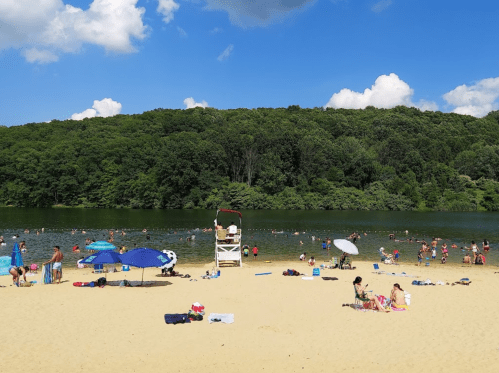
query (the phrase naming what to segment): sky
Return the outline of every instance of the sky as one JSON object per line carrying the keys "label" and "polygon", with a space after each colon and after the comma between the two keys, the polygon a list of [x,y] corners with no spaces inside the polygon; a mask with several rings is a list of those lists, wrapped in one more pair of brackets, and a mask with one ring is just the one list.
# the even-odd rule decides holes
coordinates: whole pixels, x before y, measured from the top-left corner
{"label": "sky", "polygon": [[171,109],[186,109],[198,106],[222,109],[299,106],[303,108],[323,107],[360,109],[370,105],[380,108],[389,108],[400,105],[482,117],[499,108],[499,2],[495,0],[463,1],[459,0],[107,0],[0,0],[0,125],[11,126],[34,122],[44,122],[121,114],[138,114],[158,108]]}

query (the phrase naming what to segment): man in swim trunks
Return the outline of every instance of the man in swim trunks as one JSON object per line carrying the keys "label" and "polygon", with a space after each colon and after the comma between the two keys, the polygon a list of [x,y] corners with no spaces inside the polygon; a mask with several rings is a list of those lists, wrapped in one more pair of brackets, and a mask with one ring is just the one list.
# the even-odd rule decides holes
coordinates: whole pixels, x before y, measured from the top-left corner
{"label": "man in swim trunks", "polygon": [[58,284],[60,284],[60,282],[62,275],[62,265],[63,255],[61,251],[60,250],[59,246],[54,246],[54,253],[52,257],[49,261],[43,263],[42,265],[45,265],[49,263],[53,262],[53,273],[54,283],[58,278]]}

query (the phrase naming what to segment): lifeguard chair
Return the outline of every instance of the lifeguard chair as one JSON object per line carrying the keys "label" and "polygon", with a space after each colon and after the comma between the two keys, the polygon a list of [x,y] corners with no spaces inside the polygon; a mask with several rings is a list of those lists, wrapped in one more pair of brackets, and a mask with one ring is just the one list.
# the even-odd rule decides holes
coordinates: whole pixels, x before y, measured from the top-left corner
{"label": "lifeguard chair", "polygon": [[[216,265],[218,268],[221,262],[227,263],[228,262],[242,267],[241,243],[242,237],[241,229],[242,221],[242,215],[239,211],[224,209],[218,209],[214,223],[215,223],[215,255]],[[238,214],[239,218],[239,226],[230,226],[226,228],[217,229],[218,223],[218,216],[220,212]]]}

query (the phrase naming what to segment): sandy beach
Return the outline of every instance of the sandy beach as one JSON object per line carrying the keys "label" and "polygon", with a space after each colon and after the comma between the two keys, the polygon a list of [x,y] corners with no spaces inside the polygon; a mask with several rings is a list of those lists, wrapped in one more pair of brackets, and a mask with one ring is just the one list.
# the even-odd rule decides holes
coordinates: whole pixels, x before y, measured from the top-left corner
{"label": "sandy beach", "polygon": [[[469,267],[433,264],[429,268],[410,265],[380,265],[381,270],[418,276],[418,280],[453,282],[465,277],[472,279],[471,285],[419,286],[410,285],[415,278],[373,273],[372,262],[354,262],[356,270],[325,269],[320,276],[336,276],[338,281],[326,281],[316,276],[312,281],[283,276],[282,272],[289,268],[312,276],[312,268],[301,262],[278,262],[268,263],[248,261],[242,267],[221,268],[221,277],[214,279],[201,279],[201,275],[213,267],[213,263],[204,265],[178,265],[175,270],[192,278],[159,277],[159,269],[145,269],[144,281],[157,281],[159,286],[122,288],[115,286],[100,288],[76,288],[72,282],[96,280],[100,275],[91,273],[91,269],[65,269],[61,285],[37,285],[27,288],[11,287],[11,276],[0,276],[1,319],[3,336],[0,345],[4,362],[11,362],[1,370],[8,373],[18,371],[23,366],[43,372],[139,372],[163,371],[174,372],[344,372],[355,371],[378,372],[468,372],[472,371],[495,372],[499,369],[499,329],[494,314],[499,305],[495,290],[499,275],[495,266]],[[397,282],[413,296],[410,311],[385,313],[371,311],[363,312],[341,305],[355,301],[352,282],[356,276],[361,276],[375,294],[389,296],[393,283]],[[167,325],[164,320],[164,313],[186,313],[195,301],[205,305],[205,320],[187,324]],[[141,280],[142,269],[134,269],[129,272],[108,273],[107,280]],[[212,312],[234,314],[234,324],[209,323],[207,317]],[[40,273],[27,280],[40,280]],[[272,272],[272,275],[254,276],[263,272]]]}

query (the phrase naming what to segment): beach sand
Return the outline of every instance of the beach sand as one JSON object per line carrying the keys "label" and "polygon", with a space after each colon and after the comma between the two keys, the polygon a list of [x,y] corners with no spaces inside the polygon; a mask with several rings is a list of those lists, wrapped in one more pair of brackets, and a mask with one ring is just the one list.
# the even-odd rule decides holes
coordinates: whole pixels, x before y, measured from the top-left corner
{"label": "beach sand", "polygon": [[[250,260],[242,267],[221,268],[221,278],[207,280],[199,278],[214,265],[177,265],[176,270],[183,274],[191,274],[191,279],[158,277],[159,269],[145,269],[144,281],[159,281],[164,286],[124,288],[108,286],[101,288],[76,288],[72,282],[96,280],[100,275],[92,274],[90,269],[65,269],[63,283],[59,285],[35,285],[29,288],[11,287],[11,276],[0,277],[0,306],[2,372],[12,372],[26,369],[42,372],[148,372],[158,371],[179,372],[392,372],[495,372],[499,370],[499,326],[494,315],[499,305],[496,289],[499,276],[497,267],[468,267],[433,264],[429,268],[410,265],[380,265],[382,270],[421,276],[417,280],[453,282],[468,276],[473,282],[468,286],[412,286],[414,278],[374,274],[371,262],[354,262],[355,270],[325,269],[320,275],[338,277],[339,281],[325,281],[317,277],[310,281],[281,275],[288,267],[312,276],[312,268],[301,262],[254,262]],[[354,302],[353,279],[359,275],[374,293],[389,296],[393,283],[397,282],[413,296],[410,311],[385,313],[371,311],[363,312],[341,305]],[[205,320],[188,324],[166,325],[164,319],[164,313],[186,313],[195,301],[205,305]],[[129,272],[110,273],[107,280],[141,280],[142,269],[133,269]],[[234,324],[208,323],[207,316],[211,313],[234,313]],[[272,275],[254,276],[263,272],[272,272]],[[40,273],[28,280],[40,280]]]}

